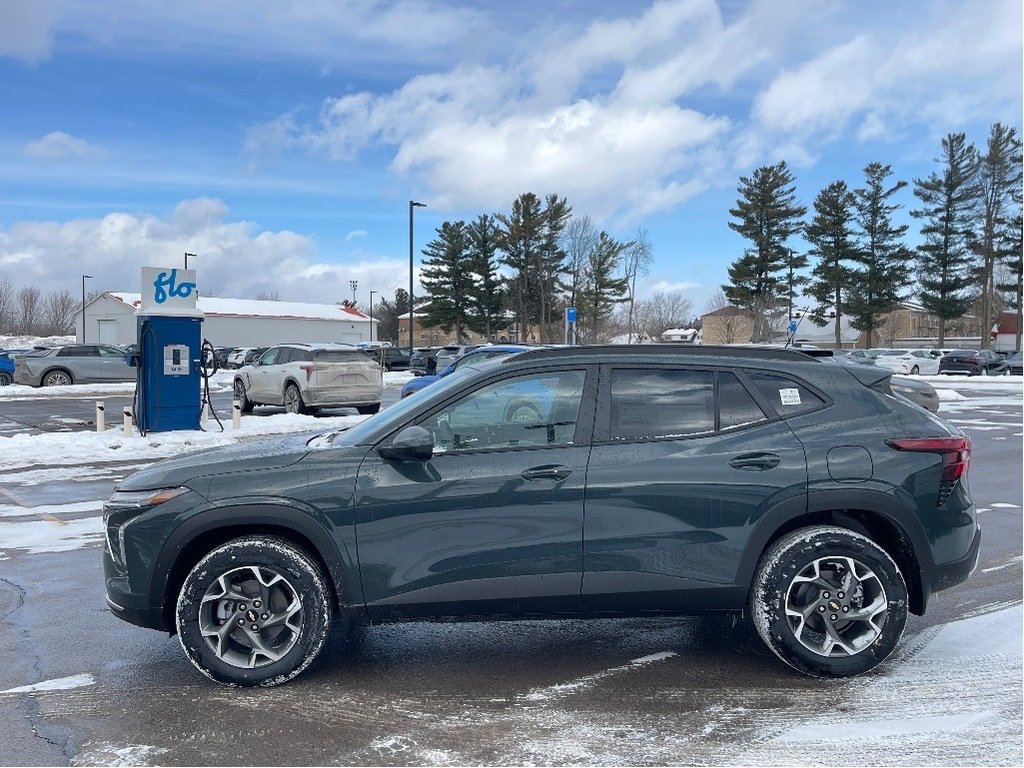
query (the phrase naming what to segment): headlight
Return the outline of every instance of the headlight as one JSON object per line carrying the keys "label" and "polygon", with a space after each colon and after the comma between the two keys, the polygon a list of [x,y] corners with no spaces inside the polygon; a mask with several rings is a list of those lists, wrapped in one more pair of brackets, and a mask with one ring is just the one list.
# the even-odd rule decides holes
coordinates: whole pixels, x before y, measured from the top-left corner
{"label": "headlight", "polygon": [[139,509],[161,504],[189,491],[187,487],[176,487],[155,490],[135,491],[115,491],[104,506],[110,509]]}

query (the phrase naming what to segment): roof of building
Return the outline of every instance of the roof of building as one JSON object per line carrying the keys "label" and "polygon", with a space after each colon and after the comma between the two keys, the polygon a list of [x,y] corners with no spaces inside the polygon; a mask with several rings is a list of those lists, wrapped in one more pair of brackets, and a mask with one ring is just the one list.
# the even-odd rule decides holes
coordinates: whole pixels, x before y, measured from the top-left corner
{"label": "roof of building", "polygon": [[[197,300],[197,308],[207,316],[266,317],[300,319],[309,319],[363,321],[369,320],[368,316],[356,309],[339,305],[261,300],[233,299],[199,296]],[[107,295],[134,309],[138,309],[141,303],[141,293],[107,292]],[[374,317],[373,322],[379,322]]]}
{"label": "roof of building", "polygon": [[703,317],[729,316],[738,315],[750,315],[748,311],[732,305],[728,305],[707,313],[701,316]]}

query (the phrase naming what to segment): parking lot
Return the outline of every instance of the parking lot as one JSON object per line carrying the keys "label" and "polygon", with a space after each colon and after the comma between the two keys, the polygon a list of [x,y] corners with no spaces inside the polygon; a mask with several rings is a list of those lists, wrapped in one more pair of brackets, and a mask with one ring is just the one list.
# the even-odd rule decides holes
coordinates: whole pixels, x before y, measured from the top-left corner
{"label": "parking lot", "polygon": [[[0,715],[9,724],[0,734],[2,763],[27,765],[360,764],[370,765],[521,764],[832,764],[1021,764],[1022,401],[1020,381],[933,380],[944,400],[939,413],[972,436],[974,451],[969,483],[983,526],[982,562],[969,582],[936,596],[926,617],[912,617],[897,655],[865,677],[825,682],[797,675],[772,656],[746,621],[716,617],[462,624],[424,623],[359,629],[348,640],[336,633],[316,665],[290,684],[265,691],[219,687],[198,675],[181,653],[177,640],[114,619],[104,606],[99,507],[119,479],[155,458],[189,449],[178,436],[151,436],[149,448],[121,456],[128,444],[78,440],[89,429],[97,393],[108,403],[108,423],[119,423],[118,395],[107,391],[56,397],[38,389],[0,399],[0,429],[9,448],[47,444],[36,457],[0,453]],[[243,418],[246,434],[257,437],[282,413],[271,408]],[[339,413],[301,423],[310,429],[352,417]],[[397,398],[397,376],[387,387],[386,404]],[[231,399],[222,386],[214,404]]]}

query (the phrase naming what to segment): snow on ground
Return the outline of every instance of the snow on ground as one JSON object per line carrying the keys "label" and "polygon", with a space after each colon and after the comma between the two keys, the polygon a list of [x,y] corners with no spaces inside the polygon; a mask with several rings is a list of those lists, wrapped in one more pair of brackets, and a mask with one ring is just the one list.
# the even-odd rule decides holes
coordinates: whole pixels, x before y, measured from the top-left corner
{"label": "snow on ground", "polygon": [[77,341],[75,336],[50,336],[46,337],[30,336],[0,335],[0,349],[30,349],[36,346],[42,346],[46,347],[59,346],[69,344],[73,344]]}

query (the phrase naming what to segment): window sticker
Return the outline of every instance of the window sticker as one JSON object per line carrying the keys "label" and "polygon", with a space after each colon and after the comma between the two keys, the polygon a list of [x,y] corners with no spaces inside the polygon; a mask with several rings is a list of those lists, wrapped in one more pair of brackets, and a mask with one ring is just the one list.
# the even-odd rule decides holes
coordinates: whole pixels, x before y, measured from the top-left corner
{"label": "window sticker", "polygon": [[793,406],[801,404],[800,392],[798,388],[781,388],[779,391],[781,399],[782,405],[787,406]]}

